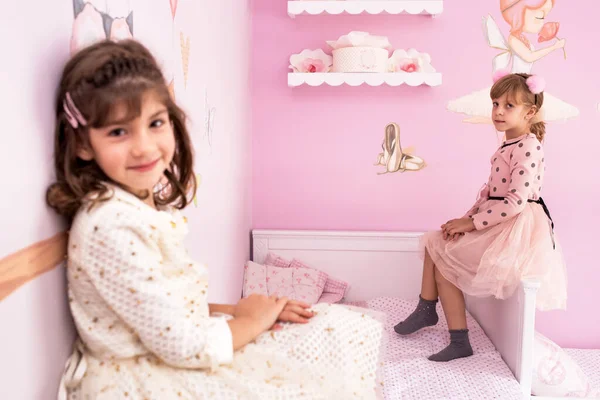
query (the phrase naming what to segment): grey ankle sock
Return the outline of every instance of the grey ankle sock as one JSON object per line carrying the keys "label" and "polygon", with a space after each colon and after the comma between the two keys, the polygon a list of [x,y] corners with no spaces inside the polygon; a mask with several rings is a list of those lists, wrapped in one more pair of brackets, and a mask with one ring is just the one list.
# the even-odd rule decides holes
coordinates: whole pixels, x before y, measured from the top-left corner
{"label": "grey ankle sock", "polygon": [[436,325],[439,319],[436,309],[437,299],[433,300],[426,300],[419,296],[419,302],[415,310],[403,321],[397,324],[394,328],[395,332],[401,335],[406,335],[411,334],[425,327]]}
{"label": "grey ankle sock", "polygon": [[464,329],[460,330],[449,330],[450,334],[451,342],[445,349],[427,358],[432,361],[444,362],[459,358],[467,357],[473,355],[473,351],[468,336],[468,329]]}

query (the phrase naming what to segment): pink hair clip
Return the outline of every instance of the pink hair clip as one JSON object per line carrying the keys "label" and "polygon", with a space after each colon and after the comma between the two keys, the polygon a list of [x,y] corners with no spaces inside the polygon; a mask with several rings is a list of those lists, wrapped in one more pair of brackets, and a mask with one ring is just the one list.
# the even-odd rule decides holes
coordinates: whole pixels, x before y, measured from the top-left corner
{"label": "pink hair clip", "polygon": [[533,75],[528,78],[527,77],[526,84],[528,85],[529,89],[532,93],[537,95],[544,91],[546,84],[545,79],[542,77],[538,75]]}
{"label": "pink hair clip", "polygon": [[67,119],[70,125],[75,129],[80,125],[82,126],[86,126],[87,122],[81,113],[75,105],[69,93],[67,91],[63,104],[63,108]]}
{"label": "pink hair clip", "polygon": [[[545,79],[538,75],[532,75],[526,79],[526,83],[529,89],[532,93],[537,95],[544,91],[546,84]],[[506,69],[499,69],[493,73],[493,77],[492,78],[494,83],[511,73]]]}

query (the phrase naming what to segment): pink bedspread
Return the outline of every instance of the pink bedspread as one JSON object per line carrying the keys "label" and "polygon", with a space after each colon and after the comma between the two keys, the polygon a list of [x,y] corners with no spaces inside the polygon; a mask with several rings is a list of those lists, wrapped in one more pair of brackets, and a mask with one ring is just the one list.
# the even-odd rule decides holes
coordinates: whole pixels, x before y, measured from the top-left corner
{"label": "pink bedspread", "polygon": [[385,399],[390,400],[416,399],[421,400],[435,399],[478,400],[522,400],[520,387],[510,370],[476,321],[467,314],[471,343],[475,353],[472,357],[456,360],[446,363],[437,363],[427,360],[428,356],[444,348],[448,343],[447,325],[440,305],[438,303],[438,312],[440,320],[437,326],[424,329],[408,337],[401,337],[392,330],[394,325],[408,316],[417,304],[417,300],[405,300],[394,298],[377,298],[363,303],[354,304],[387,313],[386,331],[387,347],[383,368],[384,390]]}
{"label": "pink bedspread", "polygon": [[594,389],[600,389],[600,349],[565,349],[568,355],[572,357],[582,369],[583,371],[589,379],[591,384]]}

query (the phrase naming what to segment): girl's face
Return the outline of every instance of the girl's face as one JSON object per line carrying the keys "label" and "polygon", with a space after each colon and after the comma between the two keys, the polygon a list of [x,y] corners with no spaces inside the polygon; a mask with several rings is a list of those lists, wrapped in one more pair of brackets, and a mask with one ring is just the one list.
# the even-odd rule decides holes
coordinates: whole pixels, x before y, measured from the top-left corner
{"label": "girl's face", "polygon": [[[175,137],[166,106],[161,102],[159,96],[153,91],[147,91],[143,96],[140,116],[128,121],[122,121],[128,111],[123,104],[117,105],[113,115],[113,122],[106,126],[98,129],[89,128],[89,138],[90,148],[80,149],[78,156],[85,160],[94,160],[106,175],[115,182],[120,184],[136,195],[148,191],[153,192],[154,188],[162,178],[165,170],[169,168],[175,152]],[[149,196],[146,200],[153,207],[153,196]]]}
{"label": "girl's face", "polygon": [[545,22],[545,19],[553,7],[552,0],[547,0],[540,8],[536,9],[525,9],[524,18],[523,28],[523,32],[534,34],[536,34],[540,32]]}
{"label": "girl's face", "polygon": [[492,117],[494,125],[497,131],[504,132],[511,132],[519,134],[527,133],[531,120],[535,115],[535,108],[518,102],[508,97],[508,93],[506,93],[497,99],[493,99],[493,104]]}

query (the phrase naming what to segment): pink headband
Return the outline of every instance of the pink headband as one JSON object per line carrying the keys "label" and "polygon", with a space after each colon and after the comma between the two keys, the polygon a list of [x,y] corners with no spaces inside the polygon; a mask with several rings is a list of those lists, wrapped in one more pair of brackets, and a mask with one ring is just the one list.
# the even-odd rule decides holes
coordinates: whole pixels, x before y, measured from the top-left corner
{"label": "pink headband", "polygon": [[[545,79],[538,75],[532,75],[526,79],[526,83],[530,91],[535,95],[539,94],[544,91],[546,84]],[[498,69],[493,75],[493,81],[494,83],[505,76],[510,75],[509,71],[502,69]]]}
{"label": "pink headband", "polygon": [[86,126],[87,122],[81,113],[75,105],[69,93],[67,91],[63,104],[63,108],[67,119],[70,125],[75,129],[80,125],[82,126]]}

